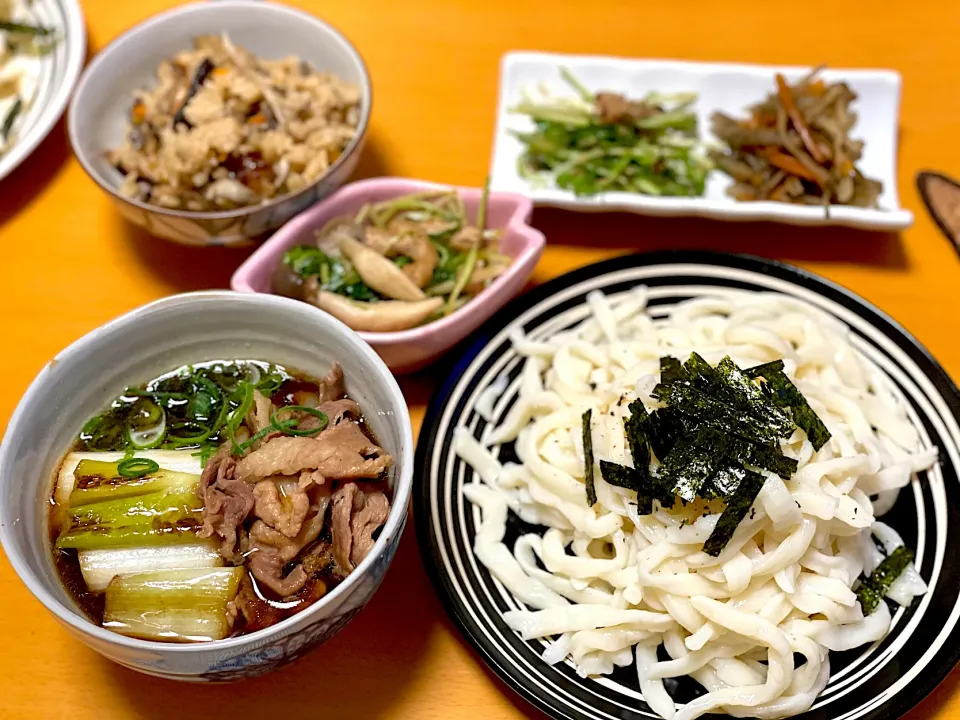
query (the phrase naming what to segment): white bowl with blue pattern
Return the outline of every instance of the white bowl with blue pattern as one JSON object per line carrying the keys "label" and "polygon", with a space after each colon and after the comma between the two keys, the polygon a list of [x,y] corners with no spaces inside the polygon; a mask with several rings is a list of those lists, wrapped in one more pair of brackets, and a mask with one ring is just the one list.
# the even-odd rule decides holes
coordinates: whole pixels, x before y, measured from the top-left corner
{"label": "white bowl with blue pattern", "polygon": [[[412,484],[413,440],[407,405],[394,377],[373,350],[343,323],[300,302],[276,296],[215,291],[177,295],[143,306],[89,333],[58,354],[37,376],[12,416],[0,448],[0,542],[13,568],[37,599],[78,639],[117,663],[148,674],[186,681],[225,681],[256,675],[279,667],[333,636],[369,601],[387,571],[405,525]],[[334,360],[342,364],[348,392],[361,406],[367,423],[394,459],[389,479],[393,495],[391,512],[371,552],[345,580],[315,604],[269,628],[225,640],[192,644],[160,643],[121,636],[90,621],[62,585],[52,559],[47,507],[57,466],[87,418],[97,414],[126,387],[144,382],[171,368],[194,362],[228,358],[263,359],[322,378]]]}

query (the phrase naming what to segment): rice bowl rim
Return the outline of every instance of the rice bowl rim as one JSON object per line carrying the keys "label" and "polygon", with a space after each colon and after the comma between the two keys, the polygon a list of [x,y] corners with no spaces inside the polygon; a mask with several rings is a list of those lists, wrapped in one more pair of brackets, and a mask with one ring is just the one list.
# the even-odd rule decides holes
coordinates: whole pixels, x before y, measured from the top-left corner
{"label": "rice bowl rim", "polygon": [[83,71],[67,110],[67,127],[69,139],[75,155],[88,176],[115,199],[149,212],[175,217],[202,220],[234,219],[268,209],[310,192],[343,165],[360,147],[366,135],[372,110],[372,85],[369,71],[361,54],[345,34],[328,22],[304,11],[274,2],[253,3],[248,0],[218,0],[218,5],[251,8],[262,8],[269,12],[287,15],[290,22],[305,22],[326,28],[342,42],[346,51],[358,65],[361,76],[360,87],[361,93],[360,116],[354,137],[337,159],[322,175],[298,191],[277,196],[265,202],[228,210],[210,211],[194,211],[153,205],[125,195],[99,171],[87,157],[78,141],[77,108],[86,88],[103,68],[109,65],[112,53],[122,45],[140,40],[157,25],[179,15],[188,15],[210,6],[210,2],[196,2],[156,14],[135,25],[114,39],[100,51]]}

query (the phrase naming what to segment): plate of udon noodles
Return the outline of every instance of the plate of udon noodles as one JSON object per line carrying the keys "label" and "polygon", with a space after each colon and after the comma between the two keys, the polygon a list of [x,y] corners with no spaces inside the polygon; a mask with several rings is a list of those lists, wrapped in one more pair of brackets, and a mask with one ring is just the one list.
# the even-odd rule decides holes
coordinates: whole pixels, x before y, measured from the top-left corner
{"label": "plate of udon noodles", "polygon": [[710,253],[668,252],[613,259],[572,272],[515,301],[476,335],[432,401],[417,447],[422,489],[416,497],[420,544],[440,598],[466,637],[503,681],[554,718],[692,720],[708,713],[755,718],[799,717],[838,720],[900,717],[950,672],[960,655],[960,553],[948,551],[948,539],[960,530],[958,391],[937,362],[897,322],[846,290],[798,269],[754,258]]}

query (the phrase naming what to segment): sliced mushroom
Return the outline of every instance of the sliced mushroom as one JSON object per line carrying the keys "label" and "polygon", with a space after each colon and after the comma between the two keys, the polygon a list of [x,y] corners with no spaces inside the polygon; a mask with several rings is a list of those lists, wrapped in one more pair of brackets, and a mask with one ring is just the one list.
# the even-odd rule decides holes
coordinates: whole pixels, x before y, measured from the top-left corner
{"label": "sliced mushroom", "polygon": [[402,272],[419,288],[426,287],[433,275],[439,259],[438,253],[434,245],[420,228],[415,226],[395,235],[388,231],[373,227],[367,228],[365,234],[366,244],[384,257],[406,256],[411,261],[402,268]]}
{"label": "sliced mushroom", "polygon": [[433,298],[411,302],[401,301],[383,301],[368,303],[358,302],[337,294],[320,290],[309,298],[317,307],[329,313],[357,331],[386,332],[405,330],[418,326],[444,305],[444,298]]}
{"label": "sliced mushroom", "polygon": [[337,232],[337,239],[340,251],[354,266],[360,276],[368,286],[382,295],[398,300],[410,302],[425,299],[425,294],[397,265],[345,232]]}
{"label": "sliced mushroom", "polygon": [[221,204],[226,203],[241,206],[253,204],[259,200],[259,196],[252,190],[233,178],[223,178],[214,182],[205,189],[204,195],[207,200]]}

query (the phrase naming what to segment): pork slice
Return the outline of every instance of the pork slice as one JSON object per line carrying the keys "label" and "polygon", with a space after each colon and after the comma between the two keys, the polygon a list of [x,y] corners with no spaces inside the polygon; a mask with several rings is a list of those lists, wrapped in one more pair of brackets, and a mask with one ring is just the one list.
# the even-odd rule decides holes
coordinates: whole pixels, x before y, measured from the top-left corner
{"label": "pork slice", "polygon": [[251,550],[248,554],[247,561],[248,568],[256,579],[280,597],[288,597],[300,591],[309,579],[310,575],[301,562],[287,576],[282,575],[284,567],[295,559],[302,550],[318,538],[323,527],[327,509],[330,503],[330,497],[323,496],[313,508],[315,512],[303,525],[297,537],[291,538],[271,527],[262,520],[257,520],[250,529]]}
{"label": "pork slice", "polygon": [[350,554],[350,560],[354,566],[359,565],[374,546],[373,533],[385,523],[389,515],[390,506],[387,497],[381,492],[362,493],[363,500],[361,508],[353,514],[350,524],[352,539]]}
{"label": "pork slice", "polygon": [[230,454],[229,444],[224,444],[208,461],[201,476],[200,489],[201,497],[204,503],[203,516],[203,525],[198,535],[202,537],[218,536],[221,540],[220,554],[226,559],[232,561],[240,561],[237,549],[237,542],[242,531],[242,526],[254,507],[254,497],[252,487],[241,479],[236,477],[236,462]]}
{"label": "pork slice", "polygon": [[273,479],[265,479],[255,485],[253,491],[255,501],[254,512],[258,517],[289,538],[297,537],[310,508],[310,500],[305,489],[291,482],[284,482],[285,488],[289,493],[281,493],[281,486]]}
{"label": "pork slice", "polygon": [[[346,418],[351,417],[354,419],[359,419],[360,415],[359,405],[354,401],[348,398],[324,402],[319,404],[317,409],[325,413],[328,419],[328,427],[339,425]],[[318,423],[318,418],[313,418]],[[306,426],[306,420],[302,425]]]}
{"label": "pork slice", "polygon": [[303,588],[309,578],[307,573],[301,565],[297,565],[289,574],[283,576],[283,563],[277,551],[262,548],[248,557],[247,564],[250,571],[257,580],[278,595],[283,598],[296,594]]}
{"label": "pork slice", "polygon": [[255,434],[270,426],[273,407],[271,400],[258,390],[254,390],[253,402],[245,417],[245,422],[252,434]]}
{"label": "pork slice", "polygon": [[332,528],[334,557],[338,565],[348,572],[352,571],[366,556],[374,545],[373,533],[386,522],[390,510],[389,502],[385,494],[377,490],[366,490],[355,483],[346,483],[333,493]]}
{"label": "pork slice", "polygon": [[318,403],[323,403],[339,399],[346,395],[345,380],[342,368],[339,363],[334,362],[328,374],[318,385]]}
{"label": "pork slice", "polygon": [[333,506],[331,518],[334,557],[338,565],[348,573],[355,568],[351,560],[351,551],[353,540],[353,536],[351,528],[351,519],[353,515],[354,506],[359,490],[355,483],[347,483],[332,494]]}
{"label": "pork slice", "polygon": [[307,490],[311,487],[324,485],[326,479],[320,471],[302,471],[299,478],[298,483],[299,488],[303,490]]}
{"label": "pork slice", "polygon": [[356,423],[343,423],[323,431],[317,437],[277,437],[270,440],[238,462],[236,469],[237,476],[248,480],[265,478],[274,475],[297,475],[304,470],[320,472],[324,477],[333,479],[376,478],[391,465],[392,459],[386,451],[372,443],[362,432]]}

